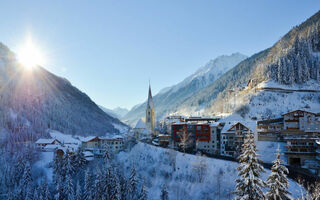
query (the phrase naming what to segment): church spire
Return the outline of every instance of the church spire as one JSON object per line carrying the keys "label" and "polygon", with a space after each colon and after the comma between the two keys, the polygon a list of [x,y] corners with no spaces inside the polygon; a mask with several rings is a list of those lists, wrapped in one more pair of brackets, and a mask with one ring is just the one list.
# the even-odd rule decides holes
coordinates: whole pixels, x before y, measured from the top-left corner
{"label": "church spire", "polygon": [[149,86],[148,101],[148,105],[147,106],[151,108],[153,108],[154,107],[152,95],[151,88],[150,79],[149,82]]}

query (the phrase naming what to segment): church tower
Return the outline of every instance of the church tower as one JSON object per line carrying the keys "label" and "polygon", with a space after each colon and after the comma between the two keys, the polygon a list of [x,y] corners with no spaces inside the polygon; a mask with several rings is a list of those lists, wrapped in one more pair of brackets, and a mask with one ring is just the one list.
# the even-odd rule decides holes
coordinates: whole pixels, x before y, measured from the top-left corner
{"label": "church tower", "polygon": [[155,126],[155,112],[153,100],[152,96],[150,82],[149,85],[149,89],[147,105],[146,110],[146,126],[151,130],[152,134],[155,134],[155,130],[154,132]]}

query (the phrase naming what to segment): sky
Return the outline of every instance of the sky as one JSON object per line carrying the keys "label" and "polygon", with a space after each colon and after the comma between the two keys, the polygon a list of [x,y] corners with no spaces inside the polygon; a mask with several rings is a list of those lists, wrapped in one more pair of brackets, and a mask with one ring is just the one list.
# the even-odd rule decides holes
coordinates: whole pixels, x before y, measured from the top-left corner
{"label": "sky", "polygon": [[44,1],[40,0],[12,0],[0,2],[0,41],[16,53],[30,36],[33,42],[45,57],[44,67],[55,74],[66,78],[75,86],[87,94],[94,102],[107,108],[124,107],[129,109],[133,106],[147,100],[149,79],[154,95],[163,88],[178,83],[204,65],[210,60],[222,55],[230,55],[236,51],[249,56],[271,46],[293,27],[299,24],[317,12],[320,8],[320,0],[242,0],[222,0],[218,1],[210,0],[163,0],[159,1],[153,0],[67,0]]}

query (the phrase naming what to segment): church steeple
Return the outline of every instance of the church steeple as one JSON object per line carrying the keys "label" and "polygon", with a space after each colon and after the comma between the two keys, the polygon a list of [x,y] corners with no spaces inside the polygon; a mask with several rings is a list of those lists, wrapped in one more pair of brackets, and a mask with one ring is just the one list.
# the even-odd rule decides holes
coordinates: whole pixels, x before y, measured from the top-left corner
{"label": "church steeple", "polygon": [[148,101],[148,105],[147,106],[151,108],[153,108],[154,107],[152,95],[150,81],[149,82],[149,86]]}
{"label": "church steeple", "polygon": [[149,80],[149,84],[148,99],[146,109],[146,124],[150,131],[155,135],[154,133],[156,132],[154,130],[155,126],[155,112],[153,100],[151,89],[151,85]]}

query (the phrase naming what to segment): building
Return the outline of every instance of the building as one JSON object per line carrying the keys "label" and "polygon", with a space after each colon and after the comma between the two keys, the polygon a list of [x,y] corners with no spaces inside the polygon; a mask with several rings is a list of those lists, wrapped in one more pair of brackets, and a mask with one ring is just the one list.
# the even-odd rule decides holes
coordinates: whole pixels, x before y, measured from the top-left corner
{"label": "building", "polygon": [[58,140],[54,138],[49,139],[45,139],[42,138],[38,139],[35,143],[37,148],[44,150],[44,148],[48,145],[58,145],[62,143]]}
{"label": "building", "polygon": [[157,136],[155,134],[155,110],[153,100],[151,89],[150,83],[149,85],[149,89],[147,105],[146,110],[146,125],[148,129],[152,132],[153,136]]}
{"label": "building", "polygon": [[317,143],[318,137],[300,136],[295,136],[291,137],[284,138],[287,142],[286,149],[285,153],[288,159],[288,164],[294,166],[315,170],[319,169],[319,164],[316,158],[317,154]]}
{"label": "building", "polygon": [[171,135],[165,134],[159,134],[158,137],[158,141],[160,146],[164,147],[168,147],[170,145],[171,139]]}
{"label": "building", "polygon": [[284,119],[283,118],[283,123],[284,127],[282,133],[286,135],[294,135],[304,133],[320,133],[320,122],[316,113],[300,110],[294,110],[296,111],[289,112],[282,115]]}
{"label": "building", "polygon": [[88,151],[92,152],[95,156],[103,156],[106,151],[109,150],[114,153],[118,153],[119,151],[123,150],[124,146],[123,137],[120,136],[106,137],[90,136],[82,139],[82,144],[81,146],[84,151]]}
{"label": "building", "polygon": [[147,128],[146,124],[144,123],[142,119],[140,119],[136,124],[136,125],[133,129],[133,133],[135,138],[138,140],[143,140],[147,139],[148,140],[152,138],[152,134],[151,130]]}
{"label": "building", "polygon": [[[221,131],[223,127],[223,124],[219,122],[211,122],[213,123],[208,123],[208,127],[206,126],[202,126],[202,132],[201,134],[196,130],[196,134],[195,132],[196,138],[196,150],[204,153],[213,154],[219,154],[220,152],[220,137]],[[200,126],[196,126],[196,129],[198,127]],[[208,129],[208,133],[206,130]],[[205,136],[204,138],[202,137]]]}
{"label": "building", "polygon": [[199,122],[198,120],[192,121],[194,120],[185,120],[189,122],[184,122],[176,123],[171,125],[172,132],[171,137],[174,147],[178,148],[182,145],[184,145],[188,151],[194,150],[203,152],[204,153],[215,154],[219,153],[220,143],[220,132],[222,128],[222,124],[218,122],[209,122],[205,120],[207,122]]}
{"label": "building", "polygon": [[283,122],[283,118],[278,118],[276,119],[262,120],[257,122],[257,126],[258,140],[261,141],[279,141],[283,140],[281,133],[283,130],[284,126]]}
{"label": "building", "polygon": [[[245,137],[249,132],[253,132],[255,136],[256,134],[256,123],[254,122],[226,122],[221,132],[221,141],[220,154],[226,156],[228,156],[236,158],[241,154],[242,150],[242,145],[244,142]],[[256,136],[255,139],[257,139]]]}

